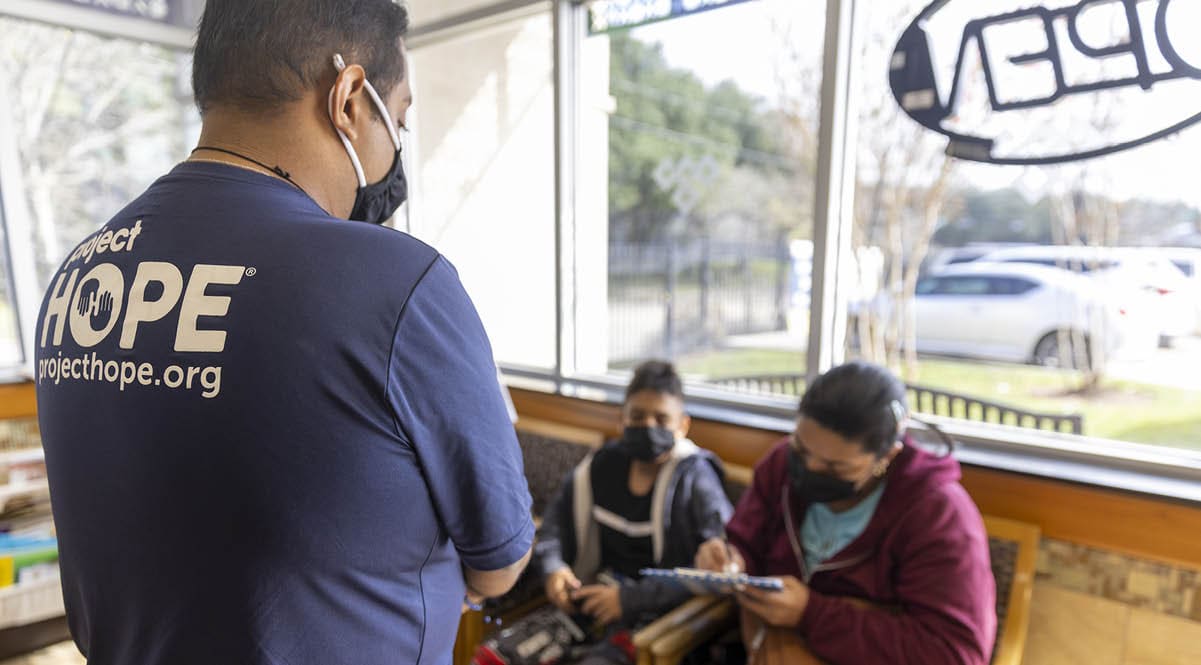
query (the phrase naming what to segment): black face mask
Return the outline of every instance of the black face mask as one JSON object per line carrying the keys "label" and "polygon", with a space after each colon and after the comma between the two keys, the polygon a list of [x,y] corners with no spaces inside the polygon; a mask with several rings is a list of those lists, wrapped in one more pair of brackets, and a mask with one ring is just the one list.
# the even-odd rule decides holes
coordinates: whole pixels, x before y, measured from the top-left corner
{"label": "black face mask", "polygon": [[809,470],[801,456],[796,451],[789,451],[790,486],[793,496],[806,504],[837,502],[854,498],[858,493],[854,482],[848,481],[825,474]]}
{"label": "black face mask", "polygon": [[652,461],[670,451],[675,445],[675,433],[670,430],[659,427],[626,427],[622,438],[619,444],[621,450],[634,459],[642,461]]}
{"label": "black face mask", "polygon": [[348,219],[376,224],[384,224],[407,199],[407,179],[403,169],[403,161],[398,150],[390,171],[381,181],[358,188],[353,208]]}
{"label": "black face mask", "polygon": [[[407,179],[404,172],[401,154],[402,143],[398,130],[393,126],[388,109],[370,82],[365,80],[363,84],[373,105],[387,127],[392,144],[396,151],[393,163],[387,175],[374,185],[366,183],[363,166],[356,151],[344,132],[334,124],[334,128],[352,163],[359,184],[349,220],[380,224],[386,223],[407,199]],[[334,55],[334,66],[340,73],[346,66],[341,55]],[[335,90],[330,90],[331,115]]]}

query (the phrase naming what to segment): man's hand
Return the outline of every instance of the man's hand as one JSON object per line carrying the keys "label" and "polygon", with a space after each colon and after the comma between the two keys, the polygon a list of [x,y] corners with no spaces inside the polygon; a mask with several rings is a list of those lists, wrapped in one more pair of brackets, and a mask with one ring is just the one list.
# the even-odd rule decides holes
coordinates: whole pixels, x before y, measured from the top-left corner
{"label": "man's hand", "polygon": [[745,561],[736,548],[730,547],[726,541],[720,538],[712,538],[701,545],[697,552],[695,560],[695,567],[704,570],[721,573],[730,572],[740,573],[745,571]]}
{"label": "man's hand", "polygon": [[482,596],[468,590],[465,595],[465,599],[461,611],[462,615],[473,610],[473,606],[482,606],[486,599]]}
{"label": "man's hand", "polygon": [[581,588],[581,584],[569,567],[564,567],[550,574],[547,578],[545,585],[545,590],[548,600],[561,610],[569,614],[575,613],[575,609],[571,594]]}
{"label": "man's hand", "polygon": [[606,625],[614,623],[622,618],[622,609],[620,599],[620,587],[599,585],[593,585],[581,588],[572,595],[573,599],[582,602],[581,608],[584,613],[595,618],[602,624]]}
{"label": "man's hand", "polygon": [[799,626],[809,600],[809,588],[793,576],[779,578],[784,584],[783,591],[772,591],[753,588],[748,588],[738,593],[738,600],[741,606],[770,626],[785,628],[794,628]]}

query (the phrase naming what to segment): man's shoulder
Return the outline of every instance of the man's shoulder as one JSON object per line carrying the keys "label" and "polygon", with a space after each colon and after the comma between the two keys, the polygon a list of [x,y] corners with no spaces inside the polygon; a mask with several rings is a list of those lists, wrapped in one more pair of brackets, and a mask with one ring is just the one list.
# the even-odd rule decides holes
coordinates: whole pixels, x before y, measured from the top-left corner
{"label": "man's shoulder", "polygon": [[[427,243],[407,233],[388,227],[360,222],[347,221],[327,215],[319,226],[320,230],[328,237],[336,239],[340,242],[361,249],[360,260],[366,256],[382,255],[386,258],[401,257],[428,265],[440,258],[439,252]],[[346,257],[350,260],[355,260],[356,256],[352,254]]]}

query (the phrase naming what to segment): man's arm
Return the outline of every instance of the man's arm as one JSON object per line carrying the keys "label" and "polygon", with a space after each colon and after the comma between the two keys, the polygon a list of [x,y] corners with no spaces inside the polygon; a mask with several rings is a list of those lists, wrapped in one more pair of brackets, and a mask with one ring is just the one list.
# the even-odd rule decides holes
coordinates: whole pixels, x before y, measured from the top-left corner
{"label": "man's arm", "polygon": [[440,257],[431,264],[398,316],[390,358],[387,397],[392,407],[397,434],[412,446],[440,521],[462,560],[465,582],[479,595],[501,595],[510,588],[528,561],[534,532],[521,452],[498,382],[490,344],[476,311],[449,262]]}
{"label": "man's arm", "polygon": [[474,569],[464,566],[464,575],[468,594],[476,599],[489,598],[502,596],[513,587],[528,564],[533,553],[532,546],[520,560],[504,568],[490,571]]}

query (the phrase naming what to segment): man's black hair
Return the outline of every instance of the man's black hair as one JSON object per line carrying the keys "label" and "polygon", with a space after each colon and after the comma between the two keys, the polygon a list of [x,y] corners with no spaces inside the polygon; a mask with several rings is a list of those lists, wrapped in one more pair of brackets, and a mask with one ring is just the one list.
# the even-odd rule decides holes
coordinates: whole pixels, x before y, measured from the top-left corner
{"label": "man's black hair", "polygon": [[408,31],[408,11],[392,0],[208,0],[199,27],[193,61],[193,86],[196,103],[202,114],[216,105],[230,105],[246,111],[269,112],[298,99],[334,72],[333,55],[340,52],[348,64],[361,64],[372,84],[384,99],[405,76],[403,59],[399,54],[399,40]]}
{"label": "man's black hair", "polygon": [[635,393],[648,390],[661,394],[670,395],[683,399],[684,395],[681,378],[672,364],[664,361],[651,360],[641,363],[635,370],[634,376],[627,387],[625,396],[627,400]]}
{"label": "man's black hair", "polygon": [[905,385],[887,369],[867,362],[851,362],[832,369],[817,378],[806,390],[799,407],[800,414],[847,439],[860,443],[865,451],[879,457],[885,456],[898,439],[902,421],[908,411]]}

